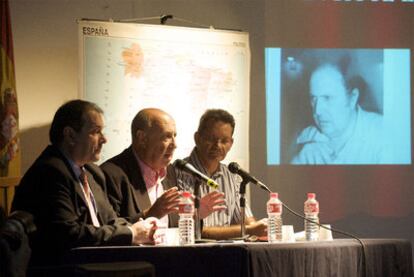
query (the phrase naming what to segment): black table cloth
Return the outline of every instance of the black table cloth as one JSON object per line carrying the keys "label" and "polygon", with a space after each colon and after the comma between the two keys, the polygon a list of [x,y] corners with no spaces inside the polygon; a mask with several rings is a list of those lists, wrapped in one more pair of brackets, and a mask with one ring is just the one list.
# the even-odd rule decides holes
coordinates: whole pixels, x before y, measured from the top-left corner
{"label": "black table cloth", "polygon": [[402,276],[413,277],[412,250],[409,240],[391,239],[362,239],[365,251],[357,240],[349,239],[336,239],[332,241],[315,242],[277,243],[273,244],[265,243],[223,243],[201,244],[190,246],[142,246],[120,247],[85,247],[72,249],[66,260],[70,264],[94,263],[124,261],[147,261],[155,266],[156,276],[247,276],[295,276],[299,277],[326,276],[378,277],[385,276],[395,277]]}

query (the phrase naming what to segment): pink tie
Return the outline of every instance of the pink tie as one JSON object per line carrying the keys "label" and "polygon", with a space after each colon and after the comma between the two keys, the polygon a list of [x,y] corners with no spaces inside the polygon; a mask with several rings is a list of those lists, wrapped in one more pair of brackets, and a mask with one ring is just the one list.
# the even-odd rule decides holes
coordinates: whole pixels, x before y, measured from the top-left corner
{"label": "pink tie", "polygon": [[100,225],[96,214],[95,209],[92,203],[93,196],[90,190],[90,188],[84,168],[82,168],[82,172],[81,173],[80,178],[84,192],[85,197],[88,205],[89,210],[92,220],[92,222],[95,227],[99,227]]}

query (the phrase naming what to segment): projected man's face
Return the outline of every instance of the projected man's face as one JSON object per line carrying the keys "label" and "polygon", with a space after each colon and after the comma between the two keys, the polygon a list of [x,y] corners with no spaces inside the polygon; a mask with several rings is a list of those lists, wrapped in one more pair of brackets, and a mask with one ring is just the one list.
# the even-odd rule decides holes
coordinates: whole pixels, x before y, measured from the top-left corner
{"label": "projected man's face", "polygon": [[352,115],[356,110],[356,103],[358,96],[348,93],[345,85],[344,78],[337,68],[331,65],[324,65],[324,66],[317,68],[312,74],[310,81],[310,95],[314,121],[321,132],[330,138],[334,138],[342,135],[349,123]]}

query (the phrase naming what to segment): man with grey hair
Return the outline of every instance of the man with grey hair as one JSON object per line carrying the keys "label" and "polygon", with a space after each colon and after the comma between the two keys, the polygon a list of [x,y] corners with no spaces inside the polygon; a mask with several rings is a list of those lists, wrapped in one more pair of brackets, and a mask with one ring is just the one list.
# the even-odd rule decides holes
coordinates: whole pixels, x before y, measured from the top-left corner
{"label": "man with grey hair", "polygon": [[[132,221],[142,218],[155,217],[159,219],[166,225],[177,226],[178,218],[177,214],[180,195],[177,187],[168,185],[164,181],[168,166],[172,160],[176,144],[176,127],[174,119],[165,111],[154,108],[147,108],[138,112],[132,122],[131,127],[132,144],[120,154],[108,160],[101,166],[107,178],[109,199],[118,215],[128,218]],[[206,196],[201,202],[200,211],[201,217],[205,217],[210,213],[218,209],[223,201],[222,194],[215,192]]]}

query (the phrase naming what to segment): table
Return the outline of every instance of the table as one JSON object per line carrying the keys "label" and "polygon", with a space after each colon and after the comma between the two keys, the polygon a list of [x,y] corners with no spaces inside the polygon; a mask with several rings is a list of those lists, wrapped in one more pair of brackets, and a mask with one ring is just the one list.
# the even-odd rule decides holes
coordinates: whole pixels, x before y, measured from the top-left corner
{"label": "table", "polygon": [[413,277],[413,270],[411,245],[408,240],[396,239],[361,239],[365,246],[366,268],[363,264],[364,257],[361,244],[357,240],[349,239],[336,239],[332,241],[315,242],[277,243],[273,244],[265,243],[222,243],[200,244],[189,246],[141,246],[119,247],[85,247],[72,249],[67,258],[68,263],[87,263],[125,261],[147,261],[155,266],[156,276],[247,276],[296,276],[300,277],[311,276],[370,276],[374,277],[387,276],[395,277],[400,276]]}

